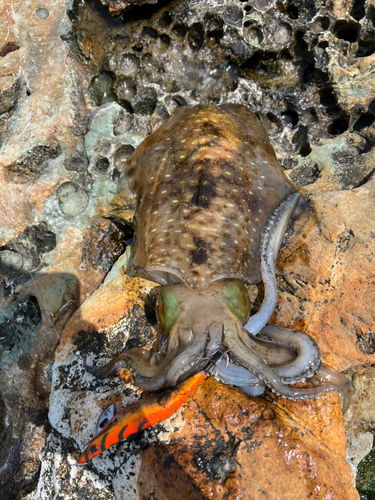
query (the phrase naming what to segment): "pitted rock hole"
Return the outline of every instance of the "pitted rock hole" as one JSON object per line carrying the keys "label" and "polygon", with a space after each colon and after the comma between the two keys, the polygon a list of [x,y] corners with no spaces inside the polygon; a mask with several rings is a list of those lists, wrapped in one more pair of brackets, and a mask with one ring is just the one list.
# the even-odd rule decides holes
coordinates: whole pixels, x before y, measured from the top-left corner
{"label": "pitted rock hole", "polygon": [[59,207],[63,215],[67,217],[74,217],[83,213],[86,209],[89,203],[89,196],[86,191],[76,184],[71,182],[66,182],[59,186],[57,190],[57,195]]}
{"label": "pitted rock hole", "polygon": [[7,249],[3,249],[5,250],[0,251],[0,272],[1,272],[8,277],[14,277],[18,275],[22,271],[23,265],[23,257],[20,253]]}
{"label": "pitted rock hole", "polygon": [[38,8],[35,13],[38,18],[41,19],[46,19],[48,18],[50,14],[48,9],[46,8]]}

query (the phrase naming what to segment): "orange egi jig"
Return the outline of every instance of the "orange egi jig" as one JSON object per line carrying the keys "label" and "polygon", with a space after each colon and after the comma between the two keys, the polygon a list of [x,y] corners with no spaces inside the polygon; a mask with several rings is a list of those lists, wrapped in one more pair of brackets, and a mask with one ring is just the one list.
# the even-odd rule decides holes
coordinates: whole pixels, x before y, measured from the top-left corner
{"label": "orange egi jig", "polygon": [[79,459],[79,464],[86,464],[94,457],[98,455],[113,445],[133,434],[164,421],[171,417],[194,392],[199,384],[210,375],[209,370],[212,366],[222,354],[217,352],[203,370],[195,374],[177,386],[173,389],[166,390],[159,394],[142,399],[128,406],[117,413],[89,443]]}

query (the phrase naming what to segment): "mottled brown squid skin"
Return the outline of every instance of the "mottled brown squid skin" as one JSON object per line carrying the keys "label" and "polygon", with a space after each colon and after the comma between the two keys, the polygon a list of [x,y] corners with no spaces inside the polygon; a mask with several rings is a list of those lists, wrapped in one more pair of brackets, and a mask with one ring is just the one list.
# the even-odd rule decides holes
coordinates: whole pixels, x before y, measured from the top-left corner
{"label": "mottled brown squid skin", "polygon": [[[129,158],[119,184],[119,192],[112,205],[121,211],[129,203],[137,207],[133,267],[144,272],[161,284],[171,283],[171,287],[162,287],[164,292],[168,289],[173,297],[168,328],[164,325],[167,341],[160,351],[152,353],[142,348],[129,349],[105,367],[91,369],[95,373],[104,375],[123,362],[133,371],[136,382],[142,387],[151,390],[174,385],[199,369],[207,356],[217,351],[229,352],[227,363],[216,363],[216,373],[220,380],[236,385],[249,394],[260,394],[266,385],[279,394],[292,399],[315,397],[327,391],[346,389],[348,383],[344,376],[334,371],[323,371],[317,387],[311,389],[291,388],[289,384],[313,375],[319,366],[321,354],[318,344],[307,335],[278,328],[267,333],[271,340],[267,343],[255,337],[272,315],[277,292],[274,276],[274,262],[288,222],[299,196],[281,169],[262,125],[253,113],[244,106],[229,104],[217,107],[201,106],[180,108],[155,132],[144,141]],[[230,279],[250,284],[259,282],[262,277],[265,285],[265,297],[259,310],[248,322],[230,306],[225,290]],[[122,183],[128,183],[133,191],[132,199]],[[283,339],[291,348],[282,344]]]}
{"label": "mottled brown squid skin", "polygon": [[217,107],[201,106],[179,108],[163,125],[140,145],[128,160],[125,173],[137,199],[136,228],[133,267],[142,270],[154,277],[165,271],[176,276],[190,288],[207,288],[211,282],[224,278],[236,278],[245,283],[259,283],[260,241],[261,233],[271,214],[281,201],[295,190],[282,171],[262,124],[250,110],[241,105],[228,104]]}

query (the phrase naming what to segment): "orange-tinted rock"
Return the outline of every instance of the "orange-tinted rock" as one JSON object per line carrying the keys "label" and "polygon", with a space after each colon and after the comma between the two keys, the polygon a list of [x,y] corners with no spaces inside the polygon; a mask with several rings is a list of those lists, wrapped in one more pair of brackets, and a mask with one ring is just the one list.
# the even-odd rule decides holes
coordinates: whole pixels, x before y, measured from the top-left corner
{"label": "orange-tinted rock", "polygon": [[107,334],[111,339],[111,329],[115,329],[119,322],[124,318],[129,318],[135,306],[144,307],[144,299],[143,295],[144,291],[159,285],[137,278],[131,278],[124,273],[119,264],[126,259],[121,259],[118,263],[117,272],[112,274],[109,279],[96,290],[94,294],[85,301],[80,308],[77,314],[73,315],[66,326],[61,337],[61,345],[56,352],[57,360],[60,361],[64,345],[72,340],[79,330],[88,329],[92,332],[96,332],[105,329]]}
{"label": "orange-tinted rock", "polygon": [[[106,236],[110,223],[92,222],[98,213],[105,214],[121,165],[107,145],[126,129],[126,120],[116,119],[102,107],[98,112],[109,127],[90,130],[98,149],[90,156],[86,131],[92,100],[86,91],[92,74],[108,66],[121,81],[121,57],[116,64],[116,55],[135,51],[141,63],[132,90],[141,96],[145,85],[155,87],[162,114],[149,117],[133,115],[131,120],[144,119],[143,137],[158,125],[178,102],[247,102],[267,123],[279,155],[289,165],[294,154],[300,152],[305,160],[319,160],[320,178],[302,191],[311,198],[318,226],[310,225],[294,247],[286,246],[279,264],[279,304],[273,320],[310,333],[321,344],[326,362],[341,369],[373,360],[372,296],[372,237],[369,229],[373,222],[372,193],[363,201],[363,194],[373,181],[353,192],[338,192],[364,182],[373,169],[373,132],[365,119],[373,100],[372,55],[353,58],[360,44],[372,50],[371,4],[355,6],[364,13],[358,25],[358,40],[352,44],[338,36],[335,19],[349,19],[350,1],[318,5],[315,18],[308,22],[304,8],[276,4],[265,12],[261,2],[254,2],[258,22],[245,22],[249,6],[234,7],[218,3],[213,15],[202,2],[173,2],[147,20],[148,30],[142,22],[108,23],[97,8],[92,9],[100,23],[80,25],[80,11],[71,28],[65,9],[73,16],[76,2],[46,0],[43,5],[27,0],[9,0],[0,5],[0,83],[2,113],[0,126],[1,158],[0,246],[10,246],[25,229],[47,217],[58,238],[56,252],[42,261],[27,263],[22,273],[34,272],[34,280],[21,287],[21,292],[37,298],[44,318],[31,353],[23,353],[1,382],[7,385],[7,402],[20,401],[20,420],[10,419],[19,437],[26,402],[31,407],[45,404],[51,384],[51,366],[44,363],[68,317],[86,297],[87,301],[67,325],[54,368],[51,422],[58,433],[51,433],[41,457],[43,464],[38,489],[32,496],[32,500],[62,496],[113,497],[128,499],[138,496],[137,481],[126,476],[147,441],[160,443],[158,448],[145,451],[138,488],[144,497],[176,498],[177,484],[186,498],[256,497],[261,487],[272,499],[297,497],[356,498],[344,458],[343,434],[336,397],[325,396],[316,401],[301,403],[249,397],[208,380],[184,410],[158,430],[143,434],[143,445],[126,442],[100,456],[88,469],[73,469],[77,452],[94,430],[99,411],[112,401],[122,406],[135,395],[127,377],[96,381],[84,371],[84,361],[104,363],[121,350],[129,336],[150,346],[155,333],[143,312],[151,284],[125,277],[119,269],[93,294],[111,265],[107,255],[112,252]],[[64,218],[55,197],[60,185],[67,183],[89,201],[88,217]],[[27,479],[38,474],[38,452],[45,438],[39,428],[28,427],[21,472]],[[370,401],[359,422],[367,429],[372,424],[369,374],[356,370],[363,383],[361,402]],[[196,41],[190,27],[198,20],[205,32],[202,52],[190,55]],[[332,138],[332,121],[347,114],[351,130]],[[322,137],[337,155],[335,162],[316,145]],[[105,174],[97,167],[103,156],[110,163],[106,182],[101,183]],[[287,47],[279,40],[282,31],[293,34]],[[322,97],[324,87],[335,87],[327,104]],[[113,12],[131,2],[110,1]],[[292,109],[296,116],[296,123],[281,120]],[[241,66],[253,53],[252,68]],[[308,27],[302,38],[299,32],[301,22]],[[182,432],[174,431],[170,445],[168,435],[174,426]],[[241,67],[241,77],[228,75]],[[83,7],[98,5],[92,2],[78,2]],[[34,369],[38,378],[33,392]],[[308,31],[315,24],[314,37]],[[272,24],[276,36],[269,35]],[[1,307],[9,299],[1,297]],[[4,440],[2,451],[9,452]],[[35,445],[28,438],[35,435]],[[137,465],[130,470],[137,475]]]}
{"label": "orange-tinted rock", "polygon": [[160,492],[163,499],[192,498],[201,499],[263,499],[288,500],[292,498],[310,498],[320,499],[333,498],[358,499],[350,469],[346,460],[346,446],[340,406],[337,396],[327,395],[311,402],[297,403],[278,398],[251,398],[230,387],[223,386],[211,378],[201,385],[193,398],[185,407],[185,425],[181,433],[170,435],[170,445],[149,448],[144,454],[138,482],[140,498],[145,500],[152,490]]}
{"label": "orange-tinted rock", "polygon": [[342,370],[366,362],[375,362],[375,346],[373,304],[375,289],[374,274],[375,242],[372,229],[375,212],[373,201],[375,184],[373,180],[356,189],[317,194],[310,199],[315,220],[310,221],[297,239],[282,250],[279,260],[280,284],[284,292],[280,294],[277,309],[272,319],[280,325],[302,330],[311,335],[320,345],[326,362],[336,369]]}

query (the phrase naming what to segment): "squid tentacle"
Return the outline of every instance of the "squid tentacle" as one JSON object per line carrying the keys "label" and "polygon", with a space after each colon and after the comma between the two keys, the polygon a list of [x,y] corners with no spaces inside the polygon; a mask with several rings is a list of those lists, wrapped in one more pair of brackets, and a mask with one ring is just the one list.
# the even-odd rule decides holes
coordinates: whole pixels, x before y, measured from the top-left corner
{"label": "squid tentacle", "polygon": [[267,225],[263,231],[261,247],[261,261],[260,265],[262,278],[264,285],[264,299],[258,312],[250,317],[244,328],[253,335],[257,335],[261,329],[265,326],[272,315],[276,305],[277,291],[277,287],[275,275],[275,266],[277,254],[286,230],[290,219],[301,195],[298,193],[293,193],[280,204],[274,211],[269,220]]}
{"label": "squid tentacle", "polygon": [[214,376],[224,383],[236,386],[243,392],[249,395],[256,396],[261,394],[264,392],[266,385],[255,375],[249,370],[242,366],[234,364],[230,361],[221,358],[216,362]]}
{"label": "squid tentacle", "polygon": [[347,377],[342,373],[330,367],[322,362],[318,370],[313,377],[308,380],[315,386],[324,389],[324,393],[331,392],[336,392],[339,394],[341,401],[341,409],[344,414],[349,407],[351,396],[351,384]]}
{"label": "squid tentacle", "polygon": [[260,333],[261,336],[265,335],[272,340],[267,340],[261,337],[256,337],[241,329],[238,333],[242,343],[249,349],[253,350],[279,375],[285,384],[292,384],[313,376],[319,367],[322,357],[318,344],[308,335],[301,332],[282,328],[275,325],[267,325]]}
{"label": "squid tentacle", "polygon": [[200,363],[203,359],[208,338],[207,334],[203,335],[197,335],[194,342],[176,357],[173,359],[167,372],[166,381],[169,386],[175,386],[181,376],[192,369],[196,370]]}
{"label": "squid tentacle", "polygon": [[[123,352],[112,360],[106,365],[101,367],[93,366],[85,366],[88,371],[96,376],[103,377],[116,373],[119,369],[124,367],[130,370],[133,374],[136,381],[145,389],[148,381],[152,380],[152,389],[156,390],[162,387],[166,380],[169,369],[172,362],[181,353],[181,345],[178,330],[172,330],[168,338],[167,344],[166,353],[153,353],[145,349],[136,347]],[[162,358],[161,362],[157,364],[157,356]],[[190,339],[192,343],[195,339]]]}
{"label": "squid tentacle", "polygon": [[[334,381],[331,379],[326,383],[322,380],[323,383],[312,388],[301,388],[291,387],[285,384],[282,379],[278,374],[274,367],[269,366],[259,355],[254,348],[250,348],[244,344],[239,336],[234,332],[230,332],[226,334],[224,339],[227,346],[230,350],[230,356],[235,358],[239,363],[257,376],[274,392],[278,395],[293,400],[301,400],[311,398],[315,398],[327,392],[338,389]],[[339,384],[343,384],[340,376],[341,383]]]}
{"label": "squid tentacle", "polygon": [[196,371],[206,359],[204,355],[206,352],[208,359],[221,348],[223,336],[223,325],[217,322],[214,322],[208,326],[206,332],[198,331],[195,337],[195,344],[192,344],[173,361],[167,376],[168,385],[175,385],[182,375],[187,376]]}
{"label": "squid tentacle", "polygon": [[[338,392],[341,397],[343,410],[347,409],[350,393],[350,384],[346,377],[342,374],[322,363],[317,372],[309,381],[313,382],[314,387],[303,388],[301,387],[291,387],[285,384],[277,372],[277,367],[268,365],[259,355],[254,349],[246,348],[239,336],[233,332],[225,336],[225,342],[230,350],[230,356],[236,359],[239,363],[257,376],[274,392],[278,395],[293,400],[300,400],[314,398],[331,391]],[[285,361],[290,361],[289,356],[286,351]]]}
{"label": "squid tentacle", "polygon": [[[303,379],[312,377],[318,369],[322,359],[322,355],[318,343],[309,335],[302,332],[280,327],[277,325],[268,325],[261,330],[261,336],[265,335],[273,341],[280,342],[284,342],[293,347],[296,351],[296,357],[290,362],[286,362],[281,365],[273,367],[282,379],[284,383],[291,384]],[[267,363],[271,365],[268,361],[266,358]]]}

